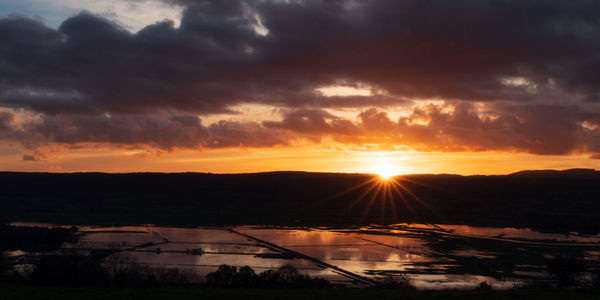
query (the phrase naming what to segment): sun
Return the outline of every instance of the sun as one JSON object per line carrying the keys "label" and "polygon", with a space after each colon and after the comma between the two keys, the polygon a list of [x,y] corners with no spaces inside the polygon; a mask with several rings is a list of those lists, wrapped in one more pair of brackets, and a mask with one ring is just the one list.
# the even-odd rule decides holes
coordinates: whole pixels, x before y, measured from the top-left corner
{"label": "sun", "polygon": [[382,180],[388,180],[390,179],[394,176],[400,174],[399,170],[392,165],[390,164],[379,164],[372,169],[370,173],[378,175]]}

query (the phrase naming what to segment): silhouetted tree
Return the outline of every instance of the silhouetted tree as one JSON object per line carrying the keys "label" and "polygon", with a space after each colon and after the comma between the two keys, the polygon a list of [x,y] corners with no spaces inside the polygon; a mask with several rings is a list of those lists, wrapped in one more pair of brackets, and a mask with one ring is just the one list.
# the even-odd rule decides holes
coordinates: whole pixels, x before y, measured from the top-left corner
{"label": "silhouetted tree", "polygon": [[220,265],[217,270],[217,271],[207,274],[207,284],[212,286],[221,287],[228,287],[232,286],[236,280],[237,272],[237,268],[233,266],[225,265]]}
{"label": "silhouetted tree", "polygon": [[388,276],[383,280],[379,286],[379,287],[386,288],[396,289],[401,288],[406,288],[413,289],[414,287],[410,284],[410,280],[406,275],[402,274],[401,275],[389,276]]}
{"label": "silhouetted tree", "polygon": [[290,265],[285,265],[275,270],[268,270],[257,275],[252,268],[245,266],[238,269],[236,267],[225,265],[220,265],[216,272],[212,272],[207,275],[207,285],[218,287],[260,287],[277,288],[281,287],[296,288],[313,288],[330,287],[331,285],[327,280],[320,278],[311,278],[306,275],[299,274],[296,268]]}
{"label": "silhouetted tree", "polygon": [[485,281],[484,281],[479,284],[479,285],[476,289],[476,290],[487,291],[491,290],[492,289],[492,285]]}

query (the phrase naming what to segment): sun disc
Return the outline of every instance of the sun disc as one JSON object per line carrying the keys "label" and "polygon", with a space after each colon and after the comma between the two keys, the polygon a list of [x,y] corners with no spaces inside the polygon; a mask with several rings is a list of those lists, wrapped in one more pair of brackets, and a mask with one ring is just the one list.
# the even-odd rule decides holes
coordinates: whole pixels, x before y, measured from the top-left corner
{"label": "sun disc", "polygon": [[399,173],[398,170],[391,165],[378,165],[373,169],[371,173],[378,175],[382,180],[388,180]]}

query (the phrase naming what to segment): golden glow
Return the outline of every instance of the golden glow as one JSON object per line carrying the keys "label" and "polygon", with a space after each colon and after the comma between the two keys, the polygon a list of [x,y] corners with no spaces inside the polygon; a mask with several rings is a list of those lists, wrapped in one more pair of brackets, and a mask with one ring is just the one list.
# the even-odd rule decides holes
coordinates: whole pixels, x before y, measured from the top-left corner
{"label": "golden glow", "polygon": [[390,180],[393,176],[400,175],[401,172],[396,166],[392,159],[385,152],[378,157],[367,159],[367,162],[373,166],[369,169],[369,173],[379,175],[380,179],[385,181]]}
{"label": "golden glow", "polygon": [[393,166],[388,164],[383,164],[375,167],[371,172],[372,173],[377,175],[383,180],[388,180],[394,176],[399,175],[399,171]]}
{"label": "golden glow", "polygon": [[252,149],[220,149],[200,151],[194,150],[175,150],[171,152],[153,152],[142,149],[132,149],[104,148],[98,147],[62,149],[49,152],[46,159],[34,162],[21,160],[23,153],[20,148],[4,143],[0,148],[0,170],[5,171],[68,172],[84,172],[88,171],[109,172],[187,172],[239,173],[254,172],[280,171],[340,172],[349,173],[376,173],[379,165],[388,165],[394,167],[393,175],[435,173],[446,173],[466,175],[479,174],[506,174],[527,169],[553,169],[586,168],[600,169],[600,159],[591,159],[588,154],[561,156],[547,156],[508,152],[435,152],[401,151],[379,151],[357,150],[339,145],[315,147],[310,145],[294,145],[294,147],[283,147]]}
{"label": "golden glow", "polygon": [[371,96],[372,92],[368,89],[363,88],[359,88],[351,86],[344,86],[336,85],[334,86],[329,86],[317,88],[316,91],[327,97],[338,96]]}

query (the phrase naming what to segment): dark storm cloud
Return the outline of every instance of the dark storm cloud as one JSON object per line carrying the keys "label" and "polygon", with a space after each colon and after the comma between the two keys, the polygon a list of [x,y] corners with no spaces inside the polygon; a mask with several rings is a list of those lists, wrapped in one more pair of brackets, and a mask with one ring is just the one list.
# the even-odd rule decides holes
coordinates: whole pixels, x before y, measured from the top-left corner
{"label": "dark storm cloud", "polygon": [[39,145],[54,143],[66,145],[74,145],[80,143],[102,143],[122,145],[146,145],[157,148],[168,150],[176,148],[198,148],[249,147],[264,147],[288,144],[288,139],[285,133],[275,130],[268,130],[253,122],[222,121],[208,126],[202,125],[200,119],[189,114],[131,115],[126,117],[109,115],[95,116],[86,115],[80,116],[47,116],[40,119],[19,120],[14,113],[0,111],[0,139],[21,141],[28,148],[34,149]]}
{"label": "dark storm cloud", "polygon": [[307,109],[301,109],[297,110],[289,111],[284,112],[283,121],[267,121],[263,122],[263,125],[268,128],[276,128],[289,130],[302,133],[308,135],[319,135],[330,134],[351,135],[357,133],[356,126],[350,121],[339,118],[323,110]]}
{"label": "dark storm cloud", "polygon": [[[268,103],[287,106],[370,106],[369,97],[349,99],[329,99],[313,91],[315,87],[342,82],[360,82],[389,91],[391,96],[375,98],[375,105],[401,103],[408,97],[435,97],[464,100],[524,100],[550,96],[555,88],[596,101],[600,90],[597,80],[600,70],[600,3],[592,1],[419,1],[237,1],[183,1],[186,6],[179,29],[167,21],[148,26],[137,33],[130,33],[114,23],[85,12],[68,19],[55,31],[36,21],[21,17],[9,17],[0,20],[2,43],[0,50],[1,105],[26,108],[49,113],[136,112],[161,108],[171,108],[202,113],[227,111],[229,105],[240,103]],[[503,79],[522,76],[529,85],[509,85]],[[264,36],[258,34],[261,23],[269,32]]]}
{"label": "dark storm cloud", "polygon": [[39,160],[36,156],[32,155],[23,155],[22,158],[23,161],[39,161]]}
{"label": "dark storm cloud", "polygon": [[[65,20],[57,30],[34,20],[14,15],[0,19],[0,107],[37,114],[37,120],[18,121],[12,112],[0,112],[1,139],[27,142],[145,144],[160,148],[252,147],[285,144],[298,137],[317,139],[328,134],[341,141],[354,143],[381,142],[422,146],[428,149],[513,149],[541,154],[565,154],[577,151],[599,152],[598,111],[594,103],[600,99],[600,1],[449,1],[435,0],[375,1],[174,1],[185,6],[179,28],[168,20],[151,25],[132,33],[103,18],[84,12]],[[251,123],[224,121],[204,126],[194,115],[229,112],[234,104],[259,103],[281,107],[283,120]],[[391,121],[381,108],[413,103],[421,98],[437,98],[454,101],[452,113],[435,106],[416,108],[409,117]],[[314,89],[328,85],[365,86],[372,90],[371,96],[325,97]],[[333,107],[360,107],[359,123],[341,119],[322,109]],[[489,103],[483,113],[470,103]]]}

